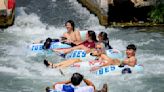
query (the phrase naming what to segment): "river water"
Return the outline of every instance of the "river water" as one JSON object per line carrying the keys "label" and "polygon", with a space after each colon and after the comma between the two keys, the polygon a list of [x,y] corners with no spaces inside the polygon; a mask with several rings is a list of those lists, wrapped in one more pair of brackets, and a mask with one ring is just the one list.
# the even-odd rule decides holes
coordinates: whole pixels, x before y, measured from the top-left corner
{"label": "river water", "polygon": [[[46,86],[51,86],[55,82],[69,79],[72,73],[77,72],[77,71],[83,74],[95,84],[96,88],[100,89],[104,83],[107,83],[109,88],[110,92],[163,92],[164,90],[164,53],[164,32],[147,32],[143,31],[144,30],[148,30],[143,28],[142,30],[136,28],[124,29],[105,28],[105,27],[99,25],[97,17],[89,12],[86,8],[82,7],[77,1],[73,0],[17,0],[16,14],[15,25],[4,30],[0,30],[0,92],[44,92]],[[44,39],[48,37],[56,38],[61,36],[66,30],[63,23],[70,19],[74,20],[77,28],[81,30],[85,30],[90,29],[97,31],[104,31],[108,33],[110,40],[110,44],[115,48],[120,50],[124,50],[128,44],[133,43],[137,46],[137,53],[138,63],[144,65],[144,70],[142,73],[126,75],[110,75],[98,76],[95,74],[88,71],[84,71],[83,69],[74,69],[68,68],[62,70],[64,74],[62,76],[58,69],[52,69],[46,68],[43,64],[44,57],[53,62],[61,61],[62,59],[55,55],[53,56],[48,56],[32,54],[28,49],[28,45],[32,43],[33,40],[40,39]]]}

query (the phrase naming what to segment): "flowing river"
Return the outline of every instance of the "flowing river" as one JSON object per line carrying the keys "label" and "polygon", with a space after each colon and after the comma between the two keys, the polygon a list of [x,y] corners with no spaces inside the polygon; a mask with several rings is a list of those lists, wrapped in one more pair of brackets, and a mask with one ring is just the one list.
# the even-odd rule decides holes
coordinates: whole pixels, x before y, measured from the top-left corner
{"label": "flowing river", "polygon": [[[146,32],[144,28],[141,30],[137,28],[123,29],[107,28],[100,26],[97,17],[89,12],[86,8],[82,7],[76,0],[17,0],[16,15],[15,23],[13,26],[3,30],[0,29],[0,92],[44,92],[46,86],[52,86],[53,83],[69,79],[74,72],[79,72],[83,74],[94,83],[97,89],[100,89],[104,83],[108,83],[109,91],[112,92],[164,92],[164,55],[164,32]],[[64,60],[56,55],[50,56],[32,54],[28,48],[28,47],[34,40],[39,39],[45,39],[48,37],[57,38],[61,36],[66,30],[64,26],[65,22],[70,19],[75,21],[76,27],[83,31],[89,29],[96,31],[103,31],[108,32],[111,46],[117,49],[121,50],[125,50],[128,44],[133,43],[137,46],[137,54],[138,63],[144,65],[144,70],[142,73],[125,75],[107,75],[99,76],[95,74],[88,71],[84,71],[83,69],[76,69],[72,70],[71,68],[63,69],[64,76],[63,74],[62,76],[58,69],[53,69],[47,68],[43,65],[43,61],[46,57],[49,61],[58,62]]]}

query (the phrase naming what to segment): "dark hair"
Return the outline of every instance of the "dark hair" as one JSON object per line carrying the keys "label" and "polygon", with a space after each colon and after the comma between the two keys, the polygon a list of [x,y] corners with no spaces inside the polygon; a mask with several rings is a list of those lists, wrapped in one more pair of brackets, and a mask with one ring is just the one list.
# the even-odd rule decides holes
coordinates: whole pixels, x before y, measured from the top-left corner
{"label": "dark hair", "polygon": [[102,38],[103,41],[102,41],[107,49],[111,49],[113,48],[109,45],[109,41],[108,36],[106,32],[100,32],[100,34],[99,34]]}
{"label": "dark hair", "polygon": [[73,32],[75,30],[75,26],[74,22],[75,21],[69,20],[65,23],[65,27],[67,23],[70,23],[73,29]]}
{"label": "dark hair", "polygon": [[102,38],[104,40],[108,40],[108,37],[106,32],[100,32],[100,34],[99,34]]}
{"label": "dark hair", "polygon": [[127,49],[133,49],[135,52],[137,50],[136,46],[133,44],[129,44],[127,47]]}
{"label": "dark hair", "polygon": [[98,42],[96,37],[96,33],[94,31],[90,30],[89,29],[88,34],[91,39],[92,40],[96,42]]}
{"label": "dark hair", "polygon": [[132,73],[131,69],[129,68],[125,68],[122,70],[122,74],[125,74]]}
{"label": "dark hair", "polygon": [[74,73],[71,78],[71,83],[75,86],[79,85],[83,79],[83,75],[82,75],[79,73]]}

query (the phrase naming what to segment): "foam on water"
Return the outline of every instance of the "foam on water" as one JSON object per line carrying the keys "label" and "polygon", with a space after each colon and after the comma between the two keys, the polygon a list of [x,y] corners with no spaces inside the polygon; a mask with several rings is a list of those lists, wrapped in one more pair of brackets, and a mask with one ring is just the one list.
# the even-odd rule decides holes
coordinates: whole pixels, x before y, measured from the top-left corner
{"label": "foam on water", "polygon": [[[18,8],[17,7],[17,12],[19,12],[19,15],[17,15],[15,23],[13,26],[5,30],[5,33],[8,34],[12,34],[13,38],[8,37],[4,39],[11,40],[12,40],[14,44],[6,46],[6,41],[5,44],[1,47],[6,50],[5,53],[10,57],[5,57],[6,61],[6,62],[10,62],[10,65],[13,67],[2,66],[1,69],[2,69],[1,72],[10,72],[15,73],[15,74],[20,76],[20,75],[24,76],[24,77],[28,75],[28,77],[31,76],[35,76],[33,77],[39,76],[37,77],[41,76],[54,75],[52,76],[60,75],[60,71],[56,70],[49,69],[49,71],[47,71],[42,63],[42,61],[35,61],[31,59],[26,59],[28,58],[32,58],[36,56],[37,55],[27,55],[30,53],[27,53],[28,51],[26,47],[30,44],[31,44],[33,40],[40,39],[45,39],[48,37],[52,37],[59,38],[66,30],[63,26],[56,28],[52,26],[50,26],[41,22],[39,16],[33,13],[29,14],[26,14],[24,11],[25,8],[24,7]],[[55,74],[52,73],[55,72],[59,72]],[[8,69],[9,69],[9,71],[5,71]],[[24,73],[21,72],[25,71],[24,72]],[[12,68],[15,67],[17,68]],[[13,40],[14,39],[16,40]],[[8,49],[9,48],[11,49]]]}
{"label": "foam on water", "polygon": [[[101,88],[103,83],[107,82],[109,85],[110,92],[125,92],[153,92],[157,87],[148,89],[148,87],[152,87],[154,84],[151,82],[145,82],[145,80],[156,78],[160,79],[160,76],[164,76],[164,66],[163,68],[164,54],[159,54],[154,52],[150,53],[151,49],[143,48],[141,47],[149,46],[153,47],[157,39],[158,38],[154,39],[151,35],[149,37],[152,39],[144,38],[144,34],[143,36],[138,33],[132,31],[126,30],[131,33],[132,36],[137,34],[141,36],[140,41],[133,38],[127,40],[123,38],[131,37],[127,35],[123,37],[122,36],[118,37],[118,35],[123,35],[127,33],[123,30],[111,28],[106,29],[98,24],[98,19],[87,11],[86,8],[82,8],[81,5],[73,0],[68,0],[71,4],[73,9],[77,9],[77,13],[81,16],[78,18],[85,18],[89,15],[89,19],[84,21],[86,24],[82,30],[83,31],[86,29],[91,29],[97,31],[103,31],[108,32],[111,46],[122,51],[126,49],[126,46],[130,43],[136,43],[138,48],[137,53],[138,63],[143,64],[144,66],[144,72],[140,74],[122,75],[110,75],[98,76],[95,74],[88,71],[84,71],[84,69],[76,69],[72,68],[62,69],[62,70],[65,75],[66,76],[62,75],[59,69],[52,69],[48,68],[43,65],[43,60],[47,57],[50,61],[57,62],[63,60],[56,56],[48,57],[43,55],[31,54],[27,48],[27,46],[37,39],[46,39],[47,37],[58,38],[67,30],[62,25],[57,27],[51,26],[47,24],[42,22],[37,14],[33,13],[28,14],[24,11],[27,7],[22,7],[16,8],[17,13],[15,21],[15,25],[5,30],[0,35],[0,54],[1,52],[0,59],[0,74],[12,74],[12,77],[10,78],[13,82],[11,86],[16,88],[9,88],[4,92],[10,92],[14,89],[15,92],[29,91],[38,92],[43,91],[45,86],[51,86],[53,82],[62,81],[70,78],[71,74],[77,71],[85,75],[85,77],[93,81],[97,88]],[[13,80],[22,80],[22,81],[26,80],[28,81],[29,79],[36,82],[36,84],[32,82],[27,83],[15,81]],[[0,85],[0,91],[5,90],[4,86]],[[17,88],[14,84],[17,84],[22,90]],[[31,89],[29,85],[34,85]],[[54,3],[58,0],[52,0]],[[7,82],[3,85],[9,85]],[[163,92],[159,90],[155,92]],[[156,36],[160,36],[157,33]],[[162,52],[162,50],[159,51]]]}

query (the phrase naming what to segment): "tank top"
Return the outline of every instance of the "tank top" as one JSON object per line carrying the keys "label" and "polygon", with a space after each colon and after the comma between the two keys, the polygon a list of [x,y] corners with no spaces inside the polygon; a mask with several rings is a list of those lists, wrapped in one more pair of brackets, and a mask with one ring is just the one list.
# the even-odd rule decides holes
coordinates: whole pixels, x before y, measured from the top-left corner
{"label": "tank top", "polygon": [[86,40],[86,42],[85,40],[82,44],[86,47],[91,48],[89,49],[95,48],[95,42],[94,41],[90,42]]}

